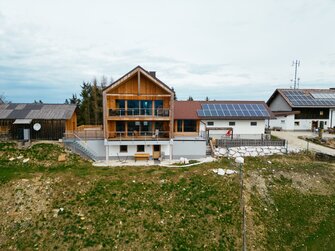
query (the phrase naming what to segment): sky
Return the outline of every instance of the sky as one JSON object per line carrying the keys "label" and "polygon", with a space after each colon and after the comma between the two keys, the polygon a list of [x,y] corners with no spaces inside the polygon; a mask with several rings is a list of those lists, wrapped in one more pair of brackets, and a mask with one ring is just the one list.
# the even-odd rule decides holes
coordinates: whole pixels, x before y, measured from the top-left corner
{"label": "sky", "polygon": [[155,71],[158,78],[176,90],[178,100],[186,99],[191,95],[195,100],[208,98],[219,100],[267,100],[276,88],[290,88],[294,74],[293,60],[300,60],[298,71],[301,88],[324,88],[335,87],[335,0],[236,0],[143,0],[139,1],[89,0],[0,0],[0,95],[13,102],[32,102],[36,100],[51,103],[62,103],[74,93],[79,94],[82,82],[105,76],[109,79],[117,79],[138,65],[149,71]]}

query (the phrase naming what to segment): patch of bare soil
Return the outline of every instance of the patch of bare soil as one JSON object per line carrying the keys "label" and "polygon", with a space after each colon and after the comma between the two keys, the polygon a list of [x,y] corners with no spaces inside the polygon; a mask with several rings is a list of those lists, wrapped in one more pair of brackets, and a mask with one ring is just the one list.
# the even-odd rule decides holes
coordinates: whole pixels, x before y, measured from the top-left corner
{"label": "patch of bare soil", "polygon": [[281,171],[274,173],[273,177],[277,179],[279,179],[283,177],[293,182],[289,185],[292,187],[298,190],[303,193],[308,193],[324,195],[329,195],[333,193],[333,189],[331,185],[331,184],[324,179],[323,175],[322,175],[317,172],[315,174],[303,173],[299,172],[299,173],[291,171]]}
{"label": "patch of bare soil", "polygon": [[[250,243],[254,244],[258,243],[262,243],[265,238],[264,236],[266,232],[266,230],[264,226],[260,224],[256,224],[254,221],[255,217],[256,219],[255,210],[252,209],[250,201],[251,195],[257,192],[263,199],[268,200],[272,200],[268,195],[268,190],[266,180],[259,172],[254,171],[247,174],[249,175],[244,179],[245,190],[244,191],[244,197],[246,214],[247,224],[248,245],[246,245],[251,247]],[[255,248],[255,246],[251,249],[256,250],[266,250],[259,247]]]}

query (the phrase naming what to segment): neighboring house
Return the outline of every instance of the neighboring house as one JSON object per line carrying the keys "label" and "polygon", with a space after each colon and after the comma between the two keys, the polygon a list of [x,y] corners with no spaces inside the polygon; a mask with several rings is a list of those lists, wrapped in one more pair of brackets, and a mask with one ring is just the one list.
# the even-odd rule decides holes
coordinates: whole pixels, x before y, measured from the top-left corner
{"label": "neighboring house", "polygon": [[335,91],[334,87],[329,89],[277,89],[272,95],[266,103],[277,118],[270,121],[270,128],[280,128],[284,130],[313,130],[320,127],[326,128],[329,127],[335,127]]}
{"label": "neighboring house", "polygon": [[64,138],[64,133],[69,132],[73,132],[77,127],[76,105],[54,104],[23,104],[9,103],[7,104],[0,104],[0,133],[2,136],[17,140],[29,140],[33,139],[44,140],[56,140]]}
{"label": "neighboring house", "polygon": [[267,106],[264,101],[175,101],[175,138],[181,137],[189,137],[200,136],[204,138],[212,137],[213,138],[234,138],[257,139],[263,139],[265,134],[265,130],[267,122],[273,115]]}

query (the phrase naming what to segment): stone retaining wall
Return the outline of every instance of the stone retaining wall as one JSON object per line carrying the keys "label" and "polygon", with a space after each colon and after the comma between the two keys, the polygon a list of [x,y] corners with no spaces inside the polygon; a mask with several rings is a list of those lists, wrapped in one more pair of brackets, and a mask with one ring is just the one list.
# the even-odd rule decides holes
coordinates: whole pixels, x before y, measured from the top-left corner
{"label": "stone retaining wall", "polygon": [[[218,157],[234,157],[232,158],[241,157],[245,157],[252,156],[250,157],[264,156],[276,154],[285,154],[289,152],[285,146],[262,146],[260,147],[238,147],[224,148],[220,148],[220,147],[215,149],[215,156]],[[293,152],[298,152],[298,150],[297,150]]]}

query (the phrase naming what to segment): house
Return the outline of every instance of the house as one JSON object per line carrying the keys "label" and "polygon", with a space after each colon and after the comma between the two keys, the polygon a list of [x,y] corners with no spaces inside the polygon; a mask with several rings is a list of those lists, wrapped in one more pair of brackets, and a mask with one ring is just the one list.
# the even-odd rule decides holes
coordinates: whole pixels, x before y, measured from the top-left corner
{"label": "house", "polygon": [[106,159],[128,156],[137,156],[150,157],[157,159],[164,157],[172,156],[171,147],[171,140],[173,137],[173,121],[174,91],[155,76],[155,72],[149,72],[138,66],[104,89],[103,94],[104,144],[106,148]]}
{"label": "house", "polygon": [[7,104],[0,104],[0,133],[2,137],[18,140],[25,140],[27,141],[32,139],[43,140],[55,140],[62,139],[65,133],[74,131],[77,127],[76,105],[52,104],[9,103]]}
{"label": "house", "polygon": [[196,136],[204,138],[234,138],[257,139],[263,139],[265,134],[266,123],[273,115],[267,106],[264,101],[175,101],[175,137],[177,140],[179,136]]}
{"label": "house", "polygon": [[335,127],[335,88],[331,88],[329,89],[276,89],[267,102],[267,104],[276,117],[277,118],[270,121],[270,128],[279,128],[285,130],[313,130],[320,127],[323,128],[331,127],[331,128]]}
{"label": "house", "polygon": [[103,90],[103,130],[84,127],[74,132],[75,137],[65,139],[65,143],[97,160],[106,160],[117,159],[121,161],[127,159],[178,159],[182,157],[193,159],[205,157],[209,137],[216,138],[233,138],[264,139],[266,123],[273,116],[264,101],[175,101],[174,96],[174,90],[157,78],[155,72],[147,71],[141,67],[137,66]]}

